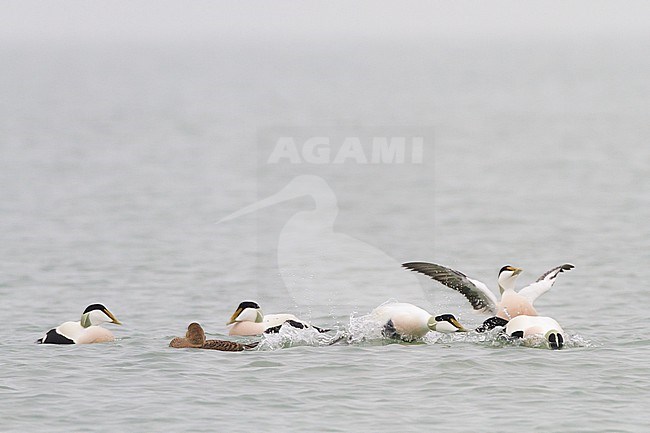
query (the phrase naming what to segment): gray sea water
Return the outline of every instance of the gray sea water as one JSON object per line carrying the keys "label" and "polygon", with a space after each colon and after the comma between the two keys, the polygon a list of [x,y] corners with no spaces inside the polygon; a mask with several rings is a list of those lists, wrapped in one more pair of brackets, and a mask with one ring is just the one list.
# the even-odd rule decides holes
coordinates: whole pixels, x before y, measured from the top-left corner
{"label": "gray sea water", "polygon": [[[66,432],[144,431],[428,431],[642,432],[650,426],[647,404],[650,394],[648,318],[650,266],[649,40],[646,35],[608,33],[558,38],[550,31],[523,38],[483,35],[436,34],[424,39],[341,38],[168,41],[143,40],[7,41],[0,50],[0,431]],[[519,282],[529,282],[551,267],[567,262],[575,264],[536,304],[539,313],[557,318],[571,337],[567,349],[555,351],[501,343],[490,337],[429,335],[420,345],[392,344],[362,335],[352,344],[326,345],[325,337],[287,331],[262,340],[259,350],[237,353],[169,349],[166,344],[192,321],[201,323],[211,338],[228,338],[225,323],[241,300],[254,299],[268,312],[291,312],[338,333],[388,298],[415,303],[433,313],[453,313],[469,327],[483,320],[458,293],[400,269],[399,264],[416,259],[445,264],[495,287],[497,270],[507,263],[526,269]],[[33,342],[62,321],[76,319],[88,303],[103,302],[125,325],[111,326],[117,342],[85,346],[40,346]],[[363,165],[356,154],[339,164],[333,161],[345,137],[360,137],[365,144],[375,136],[424,137],[422,160]],[[278,137],[295,137],[301,150],[305,137],[331,137],[332,158],[321,164],[268,161]],[[284,190],[282,200],[224,222],[221,218]]]}

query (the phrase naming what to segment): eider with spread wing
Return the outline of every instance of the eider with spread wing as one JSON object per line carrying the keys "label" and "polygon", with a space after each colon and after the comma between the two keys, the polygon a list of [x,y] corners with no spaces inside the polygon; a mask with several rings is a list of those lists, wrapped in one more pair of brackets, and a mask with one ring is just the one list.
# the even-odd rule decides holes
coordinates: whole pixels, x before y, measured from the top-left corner
{"label": "eider with spread wing", "polygon": [[509,320],[520,315],[536,316],[538,314],[533,305],[536,299],[551,288],[559,274],[574,268],[573,264],[564,264],[553,268],[542,275],[533,283],[517,292],[515,290],[515,281],[522,270],[508,265],[501,268],[498,277],[498,286],[502,297],[498,301],[496,296],[484,283],[470,278],[458,271],[436,264],[421,262],[410,262],[401,265],[406,268],[423,274],[461,293],[468,299],[474,310],[487,312],[505,320]]}

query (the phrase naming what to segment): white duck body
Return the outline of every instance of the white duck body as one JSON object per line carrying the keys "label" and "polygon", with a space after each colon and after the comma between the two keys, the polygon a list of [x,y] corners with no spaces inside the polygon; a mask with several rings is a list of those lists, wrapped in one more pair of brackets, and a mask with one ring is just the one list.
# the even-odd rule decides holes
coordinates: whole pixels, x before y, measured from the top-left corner
{"label": "white duck body", "polygon": [[292,326],[300,328],[307,328],[312,327],[321,332],[325,331],[298,318],[294,315],[285,313],[264,315],[259,305],[251,301],[244,301],[239,306],[228,323],[229,331],[229,335],[244,336],[251,336],[260,335],[269,332],[287,322]]}
{"label": "white duck body", "polygon": [[534,316],[520,315],[510,320],[505,327],[506,334],[513,337],[525,338],[533,336],[544,338],[548,347],[554,349],[558,349],[562,347],[566,339],[564,331],[557,321],[549,317],[541,316]]}
{"label": "white duck body", "polygon": [[114,341],[114,335],[108,330],[97,325],[93,325],[85,328],[81,325],[81,322],[74,322],[70,321],[62,324],[55,328],[57,333],[71,340],[76,344],[86,344],[108,342]]}
{"label": "white duck body", "polygon": [[110,311],[100,304],[94,304],[86,308],[82,316],[80,321],[68,321],[47,332],[45,336],[36,342],[43,344],[89,344],[115,341],[114,335],[108,330],[100,326],[103,323],[110,323],[121,324]]}
{"label": "white duck body", "polygon": [[310,325],[291,314],[271,314],[263,316],[262,322],[257,322],[253,320],[247,320],[243,318],[228,325],[229,329],[229,335],[244,336],[248,336],[261,335],[271,328],[282,325],[284,323],[289,320],[300,323],[301,323],[307,327]]}
{"label": "white duck body", "polygon": [[393,329],[395,333],[405,340],[412,340],[422,338],[430,331],[434,330],[439,332],[448,333],[466,330],[452,316],[448,315],[434,317],[425,310],[410,303],[405,303],[395,302],[381,305],[373,310],[370,315],[375,320],[383,325]]}
{"label": "white duck body", "polygon": [[390,303],[379,306],[371,312],[371,316],[383,325],[390,321],[399,335],[406,338],[421,338],[429,332],[428,322],[433,316],[425,310],[412,304],[406,303]]}
{"label": "white duck body", "polygon": [[294,315],[286,313],[280,313],[278,314],[269,314],[263,316],[263,323],[266,329],[280,325],[290,320],[296,322],[309,326],[307,322],[301,320]]}

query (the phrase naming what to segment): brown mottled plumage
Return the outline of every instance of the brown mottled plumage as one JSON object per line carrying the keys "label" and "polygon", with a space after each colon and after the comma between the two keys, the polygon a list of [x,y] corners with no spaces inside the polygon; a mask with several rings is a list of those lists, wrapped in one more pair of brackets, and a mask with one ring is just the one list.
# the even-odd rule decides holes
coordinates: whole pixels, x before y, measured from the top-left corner
{"label": "brown mottled plumage", "polygon": [[170,347],[179,348],[201,348],[205,342],[205,335],[203,330],[201,326],[197,323],[193,322],[188,327],[185,337],[177,337],[173,339],[170,343]]}
{"label": "brown mottled plumage", "polygon": [[242,351],[247,349],[251,349],[257,346],[259,342],[255,342],[250,344],[242,344],[237,342],[222,340],[207,340],[202,347],[204,349],[218,350],[225,351]]}
{"label": "brown mottled plumage", "polygon": [[229,351],[242,351],[246,349],[251,349],[257,346],[257,342],[250,344],[243,344],[231,341],[219,340],[206,340],[204,331],[198,323],[194,322],[189,325],[185,337],[175,337],[170,343],[170,347],[179,348],[199,348],[212,350]]}

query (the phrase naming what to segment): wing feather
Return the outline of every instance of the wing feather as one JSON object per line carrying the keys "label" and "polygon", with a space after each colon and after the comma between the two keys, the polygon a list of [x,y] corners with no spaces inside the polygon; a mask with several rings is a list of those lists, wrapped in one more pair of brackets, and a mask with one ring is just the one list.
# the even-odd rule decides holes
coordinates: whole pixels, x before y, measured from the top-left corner
{"label": "wing feather", "polygon": [[567,263],[553,268],[541,275],[537,280],[537,281],[523,288],[518,293],[528,299],[532,303],[540,296],[549,290],[553,285],[558,275],[565,271],[569,271],[574,268],[574,265]]}
{"label": "wing feather", "polygon": [[258,341],[250,344],[242,344],[237,342],[224,340],[206,340],[204,344],[200,347],[204,349],[224,351],[242,351],[246,349],[254,348],[258,345]]}
{"label": "wing feather", "polygon": [[470,303],[474,310],[489,312],[496,314],[498,302],[495,295],[488,288],[484,283],[469,278],[461,272],[437,264],[422,262],[409,262],[402,265],[404,267],[413,271],[421,273],[464,295]]}

